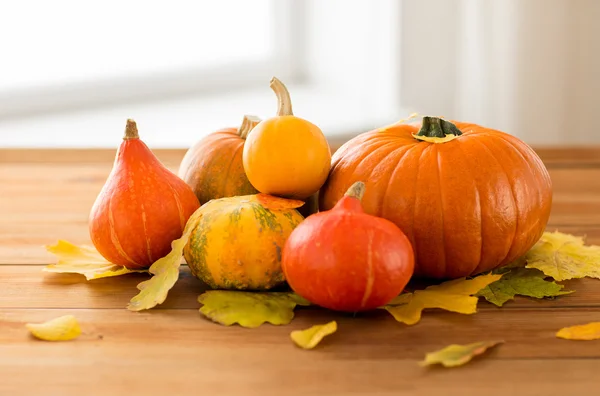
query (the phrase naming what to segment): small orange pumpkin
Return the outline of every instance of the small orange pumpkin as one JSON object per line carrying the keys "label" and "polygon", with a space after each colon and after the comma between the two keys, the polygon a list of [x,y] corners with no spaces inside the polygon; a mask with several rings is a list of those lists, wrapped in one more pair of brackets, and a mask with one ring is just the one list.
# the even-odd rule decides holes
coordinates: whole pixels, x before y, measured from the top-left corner
{"label": "small orange pumpkin", "polygon": [[284,84],[274,77],[269,85],[278,97],[278,112],[276,116],[261,121],[247,138],[243,151],[243,166],[250,182],[260,192],[277,196],[305,200],[318,191],[326,180],[330,169],[331,159],[331,153],[329,145],[321,130],[314,124],[304,119],[293,115],[290,95]]}
{"label": "small orange pumpkin", "polygon": [[254,194],[258,192],[252,185],[246,176],[242,163],[242,151],[248,134],[261,120],[255,116],[245,115],[240,128],[224,128],[208,135],[199,141],[187,151],[179,167],[178,176],[184,180],[192,189],[202,204],[214,199],[236,196]]}
{"label": "small orange pumpkin", "polygon": [[548,173],[541,160],[528,145],[511,135],[470,123],[458,122],[454,123],[434,117],[423,117],[422,122],[408,123],[400,122],[389,127],[362,134],[345,143],[333,156],[331,173],[320,194],[320,210],[329,210],[343,197],[346,190],[354,183],[363,179],[366,183],[366,192],[362,201],[365,212],[391,220],[409,237],[415,253],[415,276],[435,278],[456,278],[485,272],[509,263],[528,251],[542,235],[549,218],[552,201],[552,184]]}
{"label": "small orange pumpkin", "polygon": [[132,120],[128,120],[124,137],[117,151],[114,165],[91,210],[89,218],[89,230],[91,239],[95,247],[102,256],[112,263],[124,266],[130,269],[148,268],[155,261],[169,253],[172,241],[181,237],[186,223],[191,215],[200,207],[198,200],[189,186],[163,165],[154,154],[139,137],[136,123]]}

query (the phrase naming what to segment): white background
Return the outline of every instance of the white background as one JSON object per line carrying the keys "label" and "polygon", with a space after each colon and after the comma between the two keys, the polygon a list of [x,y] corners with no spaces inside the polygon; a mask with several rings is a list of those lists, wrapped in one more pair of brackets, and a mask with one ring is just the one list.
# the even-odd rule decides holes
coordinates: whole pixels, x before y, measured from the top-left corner
{"label": "white background", "polygon": [[475,122],[514,134],[533,145],[585,145],[600,142],[600,130],[592,118],[600,109],[600,24],[600,2],[593,0],[505,0],[498,2],[475,0],[329,0],[175,1],[163,2],[106,0],[82,2],[59,0],[51,2],[27,0],[0,4],[0,147],[115,147],[120,140],[127,117],[137,120],[142,138],[152,147],[186,147],[217,128],[237,125],[245,113],[266,117],[275,114],[275,98],[267,84],[274,74],[284,81],[291,91],[295,114],[317,123],[331,140],[344,139],[373,128],[392,123],[414,111]]}

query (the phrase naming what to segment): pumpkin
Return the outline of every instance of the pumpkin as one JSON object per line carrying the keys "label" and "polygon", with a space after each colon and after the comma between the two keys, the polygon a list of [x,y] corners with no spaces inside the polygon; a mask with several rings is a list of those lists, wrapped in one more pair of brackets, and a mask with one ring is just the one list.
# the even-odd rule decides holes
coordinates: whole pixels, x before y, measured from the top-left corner
{"label": "pumpkin", "polygon": [[181,237],[187,221],[194,211],[200,207],[199,201],[190,187],[162,164],[139,137],[136,122],[128,119],[124,138],[117,151],[113,168],[92,207],[89,218],[89,233],[94,246],[103,257],[112,263],[131,269],[149,268],[152,263],[170,252],[172,241]]}
{"label": "pumpkin", "polygon": [[214,199],[226,197],[254,194],[258,192],[251,184],[246,176],[242,163],[242,151],[248,133],[261,121],[258,117],[246,115],[239,128],[225,128],[212,133],[195,143],[185,154],[179,168],[178,174],[192,189],[202,204]]}
{"label": "pumpkin", "polygon": [[270,85],[278,99],[278,109],[277,116],[266,119],[255,126],[251,134],[247,137],[243,152],[243,166],[250,183],[259,191],[267,194],[301,200],[305,200],[319,191],[326,179],[330,170],[331,154],[329,145],[321,130],[314,124],[293,114],[289,92],[283,83],[274,77]]}
{"label": "pumpkin", "polygon": [[333,156],[330,175],[320,194],[320,210],[332,208],[350,185],[359,180],[366,180],[366,192],[362,202],[367,213],[385,218],[395,223],[411,241],[416,257],[415,276],[440,279],[464,277],[495,269],[511,262],[528,251],[542,235],[549,218],[552,201],[552,184],[545,166],[533,150],[521,140],[504,132],[465,122],[452,122],[436,117],[423,117],[421,122],[400,122],[385,128],[364,133],[346,142]]}
{"label": "pumpkin", "polygon": [[388,220],[364,213],[361,202],[365,187],[364,183],[357,181],[337,203],[333,209],[313,215],[296,227],[287,240],[283,252],[282,268],[287,282],[296,293],[315,304],[328,309],[347,312],[357,312],[375,309],[386,304],[403,291],[414,271],[414,254],[409,240],[395,224]]}
{"label": "pumpkin", "polygon": [[269,290],[285,282],[281,266],[281,255],[286,240],[292,231],[303,219],[296,209],[305,203],[261,194],[216,199],[204,204],[199,210],[199,215],[195,221],[189,240],[184,249],[184,257],[193,274],[213,289],[256,290]]}

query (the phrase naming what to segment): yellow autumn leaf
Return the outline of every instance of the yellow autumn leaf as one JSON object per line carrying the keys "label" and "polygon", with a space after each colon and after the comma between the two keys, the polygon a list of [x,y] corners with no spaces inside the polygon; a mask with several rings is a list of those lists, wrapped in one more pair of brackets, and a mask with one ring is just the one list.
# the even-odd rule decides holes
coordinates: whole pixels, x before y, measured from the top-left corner
{"label": "yellow autumn leaf", "polygon": [[278,292],[251,292],[216,290],[206,292],[199,296],[198,300],[203,306],[199,309],[203,315],[217,323],[228,326],[238,323],[241,327],[255,328],[266,322],[276,325],[289,324],[294,316],[294,308],[298,305],[306,306],[311,304],[294,293]]}
{"label": "yellow autumn leaf", "polygon": [[452,344],[440,350],[431,353],[427,353],[425,359],[419,363],[422,366],[427,366],[436,364],[440,364],[446,367],[455,367],[463,365],[472,360],[475,356],[483,354],[487,350],[495,346],[504,342],[505,341],[484,341],[465,345]]}
{"label": "yellow autumn leaf", "polygon": [[311,327],[304,330],[296,330],[291,332],[290,336],[293,342],[298,346],[304,349],[312,349],[319,344],[322,339],[326,336],[335,333],[337,330],[337,321],[332,321],[326,324],[316,325]]}
{"label": "yellow autumn leaf", "polygon": [[593,322],[584,325],[580,325],[563,328],[556,333],[556,337],[571,340],[593,340],[600,339],[600,322]]}
{"label": "yellow autumn leaf", "polygon": [[165,256],[154,262],[148,270],[154,276],[150,279],[142,282],[136,287],[141,291],[133,297],[127,307],[130,311],[139,311],[152,308],[164,302],[170,290],[178,280],[180,267],[184,248],[188,241],[191,233],[197,220],[202,214],[200,208],[189,217],[181,237],[175,240],[171,244],[172,250]]}
{"label": "yellow autumn leaf", "polygon": [[413,293],[408,293],[402,294],[384,307],[387,311],[391,313],[397,321],[410,325],[416,324],[421,318],[422,310],[430,308],[437,308],[464,314],[471,314],[476,312],[478,297],[472,296],[488,285],[500,279],[503,275],[495,274],[486,274],[470,279],[462,278],[445,282],[439,285],[430,286],[423,290],[418,290]]}
{"label": "yellow autumn leaf", "polygon": [[561,281],[576,278],[590,277],[595,278],[600,278],[600,246],[591,246],[585,245],[583,238],[558,232],[546,232],[536,244],[523,258],[527,268],[535,268],[540,270],[557,281]]}
{"label": "yellow autumn leaf", "polygon": [[26,324],[26,328],[30,331],[32,335],[39,339],[47,341],[65,341],[77,338],[81,333],[80,327],[75,317],[71,315],[66,315],[38,324]]}
{"label": "yellow autumn leaf", "polygon": [[111,263],[102,257],[98,251],[92,247],[83,245],[78,246],[64,240],[60,240],[54,245],[50,245],[46,246],[46,250],[58,257],[58,262],[44,267],[42,271],[56,273],[77,273],[85,276],[87,280],[123,275],[136,272],[147,272],[147,270],[130,270],[122,266]]}

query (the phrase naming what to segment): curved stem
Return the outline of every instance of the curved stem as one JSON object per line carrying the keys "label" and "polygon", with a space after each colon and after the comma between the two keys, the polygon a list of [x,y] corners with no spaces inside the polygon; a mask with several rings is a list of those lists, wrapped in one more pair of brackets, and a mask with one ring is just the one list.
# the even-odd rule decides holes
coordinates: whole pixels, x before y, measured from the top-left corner
{"label": "curved stem", "polygon": [[290,96],[289,92],[284,84],[280,80],[275,77],[273,77],[270,82],[270,87],[275,93],[277,97],[278,103],[278,109],[277,114],[278,116],[293,115],[292,109],[292,105]]}
{"label": "curved stem", "polygon": [[135,139],[139,138],[136,122],[131,119],[128,119],[127,122],[125,132],[124,139]]}
{"label": "curved stem", "polygon": [[356,182],[349,188],[345,194],[345,196],[348,196],[362,200],[363,197],[365,192],[365,183],[364,183],[360,181]]}
{"label": "curved stem", "polygon": [[255,126],[261,122],[261,118],[251,115],[245,115],[241,124],[239,128],[238,127],[238,132],[239,136],[243,139],[247,139],[246,138],[250,132]]}
{"label": "curved stem", "polygon": [[430,138],[444,138],[448,135],[452,135],[459,136],[463,134],[454,124],[450,122],[437,117],[424,116],[423,119],[421,128],[416,136],[422,136]]}

